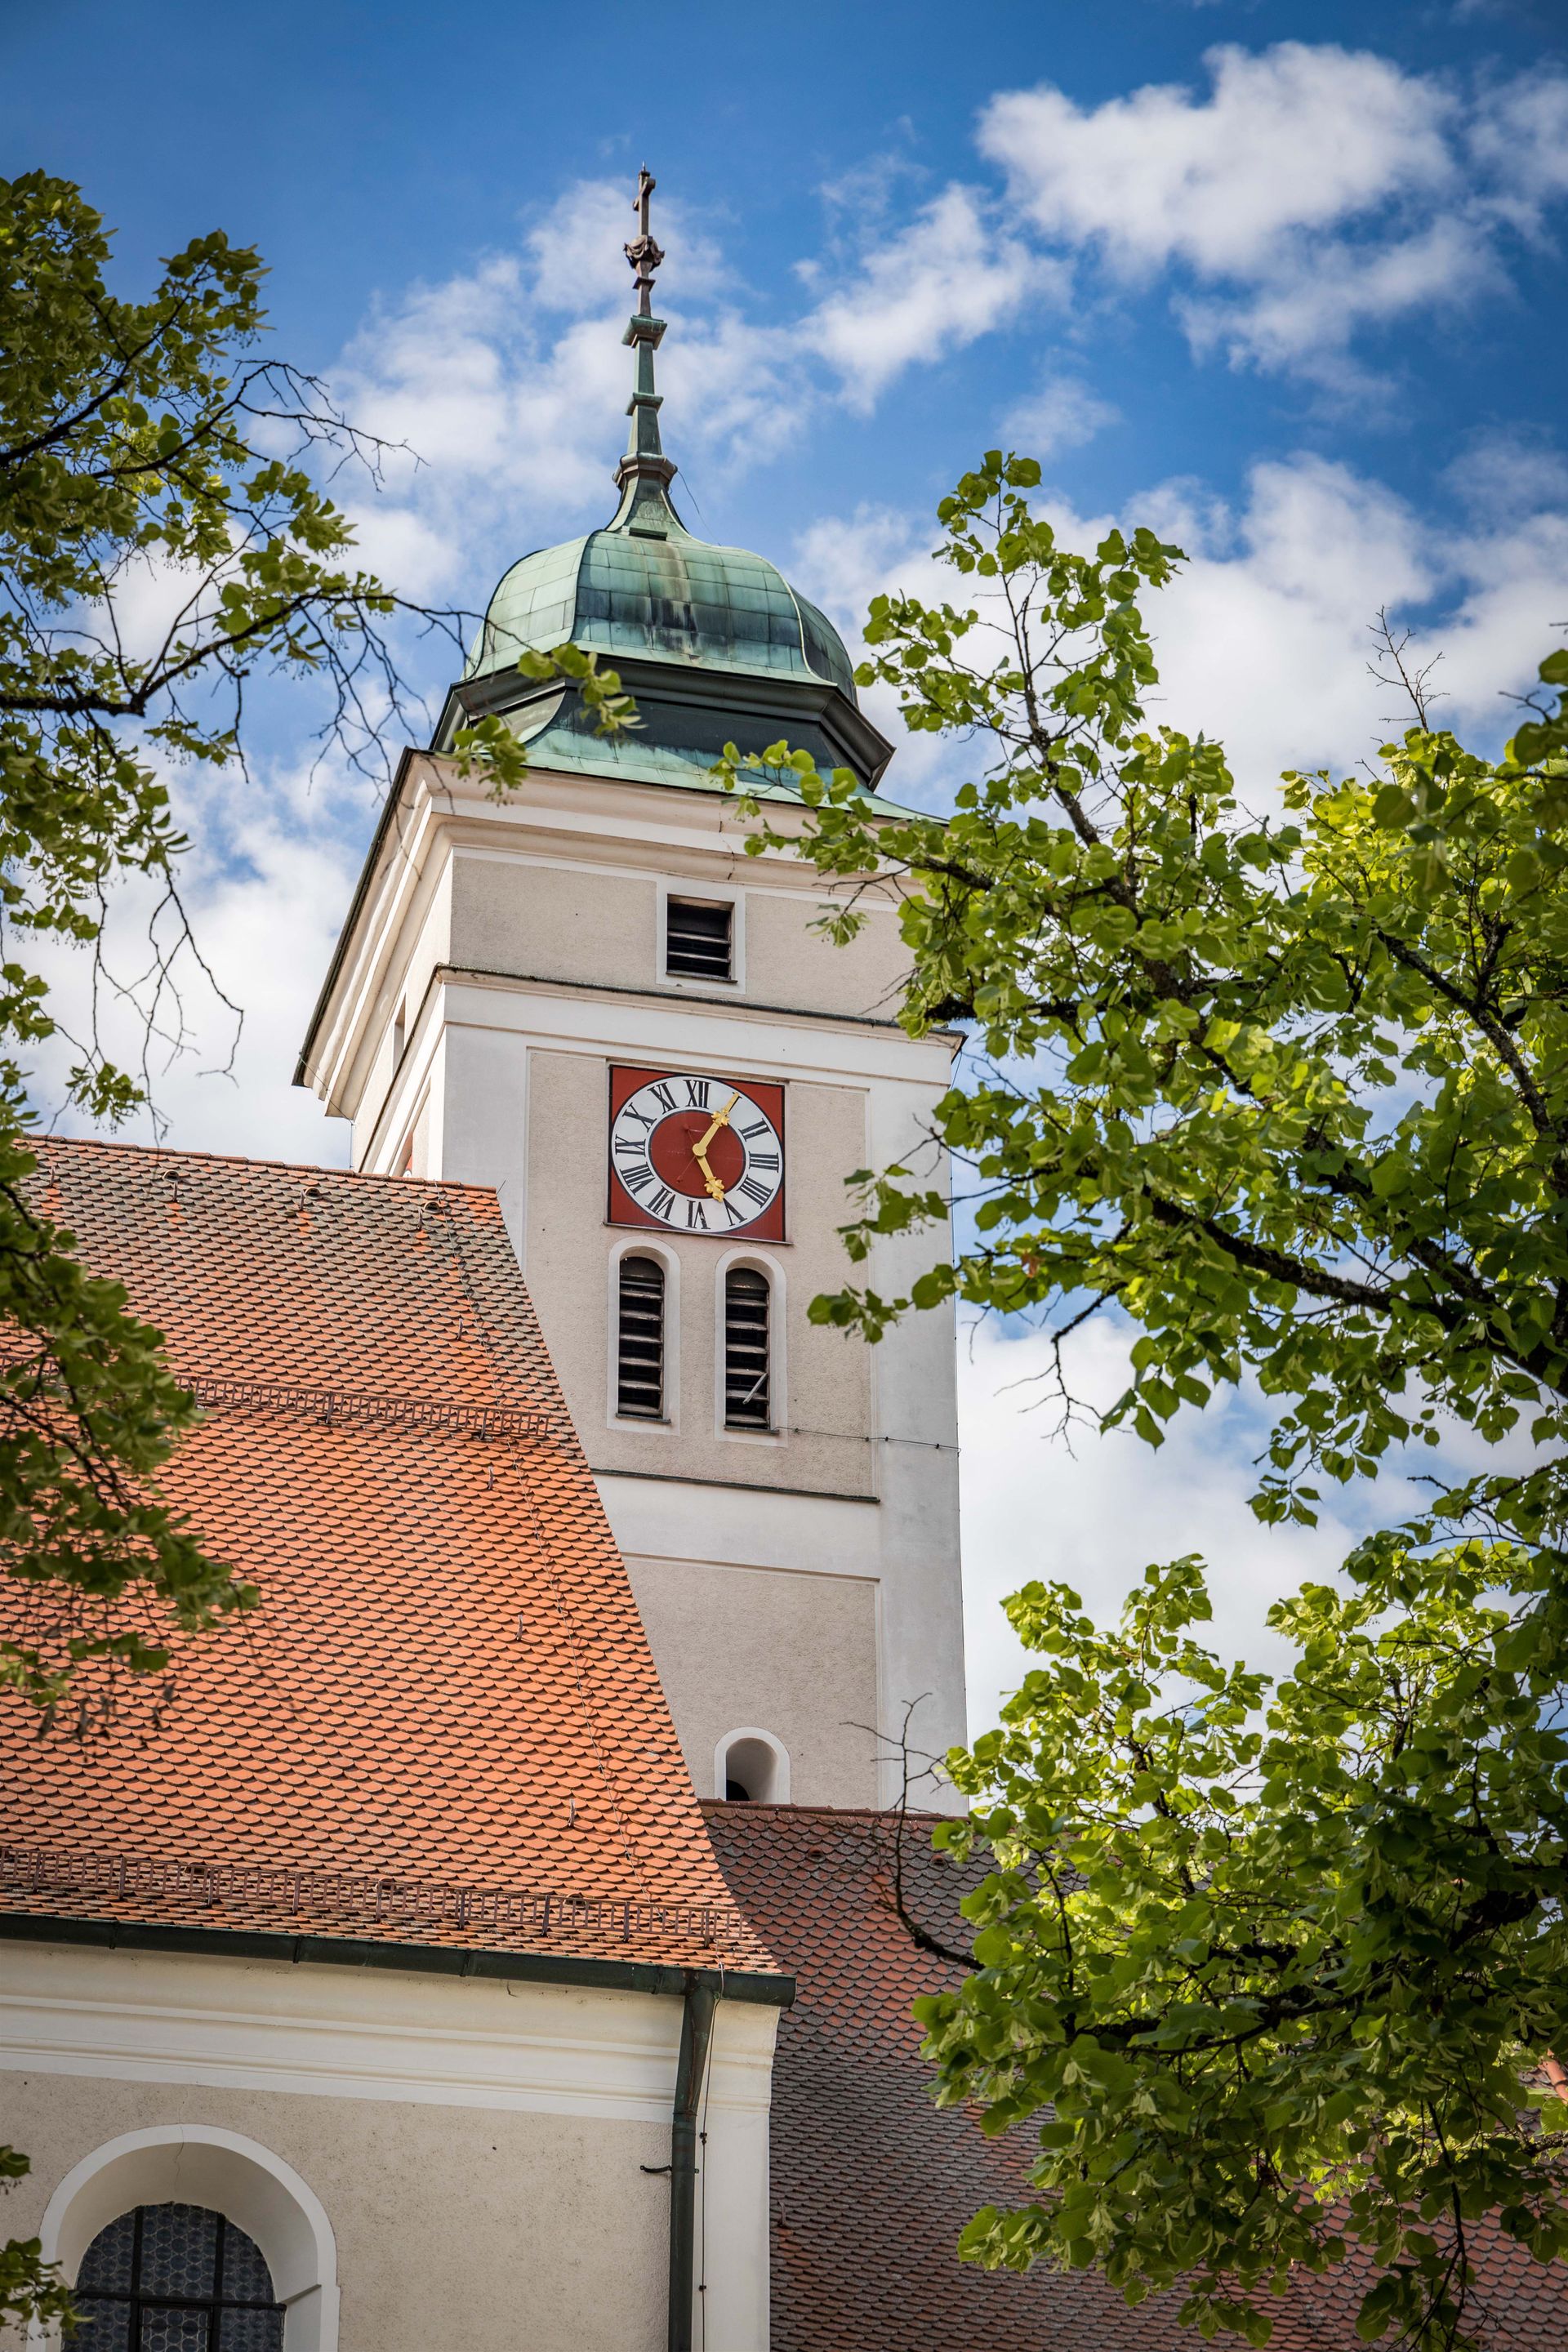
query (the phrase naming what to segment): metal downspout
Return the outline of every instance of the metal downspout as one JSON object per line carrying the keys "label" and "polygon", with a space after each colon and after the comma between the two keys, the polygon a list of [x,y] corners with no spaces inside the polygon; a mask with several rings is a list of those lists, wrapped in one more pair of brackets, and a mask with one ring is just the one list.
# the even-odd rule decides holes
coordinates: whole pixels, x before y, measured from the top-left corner
{"label": "metal downspout", "polygon": [[713,1986],[700,1982],[693,1971],[686,1979],[671,2131],[671,2181],[668,2283],[668,2352],[692,2352],[696,2259],[698,2118],[710,2045],[716,1995]]}

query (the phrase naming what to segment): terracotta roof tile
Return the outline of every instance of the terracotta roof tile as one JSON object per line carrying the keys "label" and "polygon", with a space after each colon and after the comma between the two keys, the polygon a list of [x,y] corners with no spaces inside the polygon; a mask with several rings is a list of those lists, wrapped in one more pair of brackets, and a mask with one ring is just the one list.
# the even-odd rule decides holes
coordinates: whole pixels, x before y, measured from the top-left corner
{"label": "terracotta roof tile", "polygon": [[[955,1970],[916,1947],[890,1906],[895,1815],[820,1809],[716,1804],[703,1807],[726,1876],[755,1928],[796,1982],[796,2003],[780,2018],[771,2127],[773,2352],[1190,2352],[1200,2338],[1178,2325],[1179,2295],[1161,2295],[1131,2309],[1094,2276],[1076,2273],[987,2273],[956,2260],[960,2229],[981,2205],[1026,2200],[1027,2135],[987,2141],[968,2112],[935,2108],[910,2008],[915,1996],[955,1980]],[[1482,2226],[1475,2323],[1489,2352],[1553,2352],[1568,2341],[1568,2263],[1539,2264],[1518,2244]],[[1352,2318],[1366,2281],[1350,2263],[1324,2281],[1303,2276],[1277,2308],[1272,2352],[1359,2352]],[[941,1940],[961,1947],[965,1927],[956,1905],[967,1881],[930,1850],[928,1820],[907,1822],[902,1865],[907,1908]]]}
{"label": "terracotta roof tile", "polygon": [[37,1737],[37,1717],[12,1694],[0,1698],[5,1785],[2,1902],[11,1910],[242,1925],[766,1969],[719,1874],[626,1576],[490,1191],[117,1146],[65,1142],[42,1146],[39,1192],[94,1270],[121,1279],[206,1407],[162,1479],[215,1550],[262,1590],[256,1613],[175,1651],[169,1692],[126,1685],[106,1738]]}

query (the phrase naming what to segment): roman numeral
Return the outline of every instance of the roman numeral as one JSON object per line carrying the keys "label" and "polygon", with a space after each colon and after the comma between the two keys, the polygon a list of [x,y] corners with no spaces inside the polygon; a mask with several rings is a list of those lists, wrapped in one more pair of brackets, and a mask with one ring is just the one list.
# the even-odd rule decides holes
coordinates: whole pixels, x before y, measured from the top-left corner
{"label": "roman numeral", "polygon": [[748,1154],[748,1167],[759,1169],[778,1170],[780,1163],[779,1155],[775,1152],[754,1151]]}
{"label": "roman numeral", "polygon": [[765,1119],[761,1119],[748,1127],[742,1127],[738,1130],[744,1139],[772,1133],[771,1123]]}
{"label": "roman numeral", "polygon": [[635,1165],[619,1171],[623,1184],[633,1192],[639,1194],[655,1181],[650,1164],[646,1160],[639,1165]]}
{"label": "roman numeral", "polygon": [[765,1205],[772,1196],[769,1190],[748,1176],[742,1180],[738,1188],[742,1196],[752,1200],[760,1205]]}
{"label": "roman numeral", "polygon": [[666,1112],[673,1112],[676,1108],[672,1093],[668,1085],[663,1082],[656,1082],[648,1089]]}
{"label": "roman numeral", "polygon": [[688,1197],[686,1202],[687,1224],[689,1230],[708,1231],[706,1201]]}
{"label": "roman numeral", "polygon": [[645,1204],[649,1213],[663,1219],[668,1218],[674,1204],[675,1195],[671,1190],[661,1186],[651,1200]]}
{"label": "roman numeral", "polygon": [[689,1107],[708,1109],[710,1085],[706,1080],[689,1078],[685,1081],[687,1091]]}
{"label": "roman numeral", "polygon": [[646,1115],[628,1103],[618,1115],[616,1123],[626,1120],[636,1120],[641,1124],[646,1131],[651,1129],[657,1122],[654,1118]]}
{"label": "roman numeral", "polygon": [[727,1193],[721,1204],[731,1229],[747,1221],[742,1213],[736,1209],[731,1197]]}

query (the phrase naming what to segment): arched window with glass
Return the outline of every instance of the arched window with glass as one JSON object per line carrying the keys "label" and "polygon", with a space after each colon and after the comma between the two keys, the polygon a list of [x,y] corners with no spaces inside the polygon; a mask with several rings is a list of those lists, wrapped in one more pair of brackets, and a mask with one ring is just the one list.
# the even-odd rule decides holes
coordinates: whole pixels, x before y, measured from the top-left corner
{"label": "arched window with glass", "polygon": [[179,2202],[141,2206],[113,2221],[93,2239],[79,2264],[72,2299],[90,2326],[79,2338],[87,2352],[282,2352],[284,2316],[267,2263],[253,2240],[225,2216],[205,2208]]}

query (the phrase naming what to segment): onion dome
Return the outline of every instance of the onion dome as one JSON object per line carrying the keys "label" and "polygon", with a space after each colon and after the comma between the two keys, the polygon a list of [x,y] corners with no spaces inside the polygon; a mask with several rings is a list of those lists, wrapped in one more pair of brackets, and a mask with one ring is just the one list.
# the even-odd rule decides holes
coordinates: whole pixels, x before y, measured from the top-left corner
{"label": "onion dome", "polygon": [[[812,753],[820,767],[849,766],[868,787],[884,769],[891,749],[858,709],[849,656],[835,626],[762,555],[698,539],[682,523],[669,495],[676,467],[662,450],[654,359],[666,328],[651,310],[652,277],[664,257],[648,228],[648,199],[656,184],[644,167],[636,201],[640,234],[626,248],[639,298],[624,339],[636,352],[627,447],[616,470],[620,506],[604,528],[520,559],[497,585],[462,682],[450,695],[435,748],[443,748],[458,727],[482,715],[503,712],[528,743],[532,764],[700,786],[727,740],[756,751],[783,738]],[[641,724],[629,737],[599,738],[574,688],[523,679],[516,666],[524,651],[549,651],[567,642],[597,654],[635,698]]]}
{"label": "onion dome", "polygon": [[699,664],[711,669],[819,680],[856,700],[850,657],[831,622],[763,557],[744,550],[705,542],[688,532],[666,498],[660,525],[626,520],[630,510],[647,517],[649,502],[633,510],[629,496],[612,523],[580,539],[523,557],[503,577],[489,602],[482,634],[466,675],[474,678],[515,664],[523,650],[547,650],[569,641],[614,663],[629,655]]}

